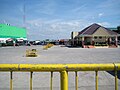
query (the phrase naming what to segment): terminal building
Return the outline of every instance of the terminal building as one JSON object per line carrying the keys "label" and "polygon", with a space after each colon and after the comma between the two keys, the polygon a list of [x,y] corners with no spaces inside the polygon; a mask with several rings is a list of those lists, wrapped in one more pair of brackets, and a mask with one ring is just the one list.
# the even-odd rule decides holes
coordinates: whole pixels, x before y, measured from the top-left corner
{"label": "terminal building", "polygon": [[26,28],[25,30],[25,28],[21,28],[9,25],[10,24],[0,24],[0,43],[5,43],[9,41],[13,41],[11,42],[16,41],[18,41],[16,42],[27,40]]}
{"label": "terminal building", "polygon": [[79,32],[72,32],[71,36],[72,42],[72,46],[80,46],[84,48],[95,47],[99,46],[114,47],[118,47],[118,41],[117,43],[118,39],[118,35],[119,37],[118,33],[115,32],[109,29],[104,27],[97,24],[93,24],[87,27],[81,31]]}

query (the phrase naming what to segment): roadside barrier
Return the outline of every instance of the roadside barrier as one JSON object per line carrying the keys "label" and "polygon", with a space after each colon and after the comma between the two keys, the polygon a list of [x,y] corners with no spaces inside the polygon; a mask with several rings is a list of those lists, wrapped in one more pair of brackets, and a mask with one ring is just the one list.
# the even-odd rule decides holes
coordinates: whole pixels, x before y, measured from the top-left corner
{"label": "roadside barrier", "polygon": [[37,57],[37,50],[35,49],[31,49],[33,50],[26,50],[26,57]]}
{"label": "roadside barrier", "polygon": [[44,46],[43,49],[43,50],[47,50],[47,49],[52,47],[54,45],[52,44],[48,44]]}
{"label": "roadside barrier", "polygon": [[60,73],[61,87],[60,85],[61,90],[68,90],[68,72],[75,72],[75,90],[78,90],[78,76],[77,72],[82,71],[95,71],[95,84],[96,90],[98,90],[98,72],[101,71],[115,71],[115,90],[118,90],[118,78],[117,74],[119,70],[120,72],[120,63],[115,63],[111,64],[112,63],[108,64],[0,64],[0,72],[4,72],[9,71],[10,73],[10,90],[13,90],[13,72],[30,72],[30,90],[32,90],[33,85],[32,82],[33,76],[33,72],[51,72],[50,90],[51,90],[54,88],[52,87],[53,83],[53,72],[60,72]]}

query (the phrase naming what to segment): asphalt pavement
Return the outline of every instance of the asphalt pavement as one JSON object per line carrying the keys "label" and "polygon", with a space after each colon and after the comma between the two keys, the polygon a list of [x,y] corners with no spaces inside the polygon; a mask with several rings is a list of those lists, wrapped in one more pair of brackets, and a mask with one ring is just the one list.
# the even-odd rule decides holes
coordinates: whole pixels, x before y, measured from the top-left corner
{"label": "asphalt pavement", "polygon": [[[120,63],[120,48],[70,48],[62,46],[52,46],[54,47],[47,49],[49,50],[43,50],[43,46],[21,46],[19,47],[0,47],[0,64],[6,63],[7,64],[67,64],[90,63]],[[81,71],[83,72],[78,72],[78,90],[95,90],[95,72],[89,71]],[[34,72],[33,75],[33,90],[50,90],[50,72]],[[13,90],[29,90],[30,73],[28,72],[13,72]],[[112,72],[100,71],[99,74],[99,83],[98,81],[99,86],[99,90],[114,90],[114,86],[115,84],[114,79],[114,75]],[[9,90],[10,82],[10,73],[8,72],[0,72],[0,90]],[[60,73],[58,72],[54,72],[53,75],[53,90],[60,90]],[[68,73],[69,83],[69,90],[75,90],[75,74],[74,72],[70,72]],[[38,57],[26,57],[26,50],[28,50],[29,49],[36,49],[37,51]],[[120,79],[118,79],[119,89],[117,90],[120,90]]]}

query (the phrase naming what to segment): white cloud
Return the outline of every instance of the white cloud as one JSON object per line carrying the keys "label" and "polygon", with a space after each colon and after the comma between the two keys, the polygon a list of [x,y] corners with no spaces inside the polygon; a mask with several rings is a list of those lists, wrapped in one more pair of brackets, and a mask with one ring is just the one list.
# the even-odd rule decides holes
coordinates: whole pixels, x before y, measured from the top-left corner
{"label": "white cloud", "polygon": [[72,10],[70,10],[74,13],[78,13],[78,12],[86,7],[86,4],[84,4],[80,6],[76,8],[75,8]]}
{"label": "white cloud", "polygon": [[54,39],[59,39],[66,38],[70,38],[70,33],[73,31],[80,31],[84,28],[89,24],[88,21],[80,20],[71,20],[67,21],[58,19],[54,20],[56,19],[52,20],[44,20],[38,19],[36,20],[32,20],[27,22],[27,26],[29,27],[28,34],[29,39],[33,38],[35,39],[39,38],[37,39],[47,39],[45,38]]}
{"label": "white cloud", "polygon": [[34,10],[35,12],[40,13],[46,14],[49,15],[53,15],[56,9],[55,6],[56,8],[56,4],[54,0],[45,0],[45,1],[39,4],[37,4],[35,9]]}
{"label": "white cloud", "polygon": [[110,27],[112,25],[110,23],[106,22],[101,22],[97,24],[107,27]]}
{"label": "white cloud", "polygon": [[[29,39],[41,39],[39,40],[48,38],[51,39],[63,39],[63,38],[65,39],[70,38],[70,33],[73,31],[80,31],[84,29],[86,27],[94,23],[95,23],[95,22],[84,20],[71,20],[67,21],[58,19],[50,20],[46,20],[36,19],[38,20],[34,20],[28,21],[29,30],[28,31],[28,35]],[[103,26],[105,27],[109,27],[112,25],[108,22],[98,22],[98,24]]]}
{"label": "white cloud", "polygon": [[98,16],[101,17],[103,16],[103,13],[99,13]]}

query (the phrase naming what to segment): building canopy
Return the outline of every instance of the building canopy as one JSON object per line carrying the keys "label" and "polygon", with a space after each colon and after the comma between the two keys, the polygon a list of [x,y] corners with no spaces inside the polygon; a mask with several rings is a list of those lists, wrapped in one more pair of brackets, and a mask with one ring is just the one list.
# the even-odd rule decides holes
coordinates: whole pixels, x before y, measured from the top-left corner
{"label": "building canopy", "polygon": [[27,38],[26,31],[27,30],[23,28],[19,28],[17,27],[4,24],[0,24],[0,38]]}

